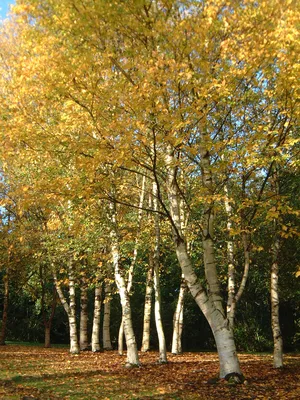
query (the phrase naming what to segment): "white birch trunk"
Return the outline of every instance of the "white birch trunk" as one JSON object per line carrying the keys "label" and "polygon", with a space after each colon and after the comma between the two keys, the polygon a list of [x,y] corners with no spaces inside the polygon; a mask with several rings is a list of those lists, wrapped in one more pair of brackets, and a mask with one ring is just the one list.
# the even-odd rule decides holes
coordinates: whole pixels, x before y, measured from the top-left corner
{"label": "white birch trunk", "polygon": [[122,316],[120,325],[118,335],[118,354],[122,356],[124,353],[124,317]]}
{"label": "white birch trunk", "polygon": [[70,336],[70,352],[73,354],[78,354],[80,350],[78,342],[77,332],[76,315],[76,307],[75,286],[75,282],[72,264],[70,262],[68,275],[69,277],[69,314]]}
{"label": "white birch trunk", "polygon": [[127,350],[127,365],[140,365],[138,354],[136,341],[133,329],[132,321],[131,312],[130,300],[125,279],[120,269],[119,260],[119,248],[117,226],[115,204],[111,202],[110,204],[111,216],[111,229],[110,233],[112,258],[115,274],[115,278],[119,293],[122,307],[122,318],[124,318],[124,328]]}
{"label": "white birch trunk", "polygon": [[248,279],[250,264],[250,245],[249,234],[244,231],[242,233],[242,240],[244,252],[244,267],[242,279],[236,294],[236,285],[235,274],[236,270],[234,258],[234,246],[233,242],[230,238],[230,233],[232,226],[232,208],[229,201],[228,192],[226,184],[224,188],[225,192],[225,207],[227,215],[227,230],[228,234],[227,247],[228,271],[228,289],[227,312],[227,317],[229,321],[231,328],[233,328],[235,319],[236,307],[244,291]]}
{"label": "white birch trunk", "polygon": [[206,318],[212,330],[216,343],[220,365],[220,378],[223,378],[227,375],[232,373],[241,374],[241,372],[237,355],[232,331],[229,326],[229,321],[224,317],[224,313],[220,312],[206,294],[205,291],[195,273],[190,259],[187,252],[185,243],[180,240],[176,246],[176,253],[181,267],[191,294]]}
{"label": "white birch trunk", "polygon": [[271,278],[270,292],[271,300],[271,321],[273,337],[274,348],[273,355],[273,365],[275,368],[279,368],[283,367],[283,343],[281,331],[280,327],[279,314],[279,304],[278,281],[279,268],[278,261],[278,257],[280,246],[279,236],[276,236],[272,248],[272,255]]}
{"label": "white birch trunk", "polygon": [[[143,211],[142,209],[144,200],[145,192],[145,187],[146,179],[143,175],[141,191],[140,195],[138,213],[138,229],[137,234],[135,240],[135,244],[131,264],[128,271],[127,290],[130,295],[132,285],[134,268],[137,260],[139,240],[141,224]],[[123,339],[124,337],[124,320],[123,316],[119,327],[118,342],[118,351],[119,355],[123,355],[124,345]]]}
{"label": "white birch trunk", "polygon": [[174,354],[178,354],[182,353],[182,344],[181,340],[183,325],[183,318],[184,298],[187,287],[184,277],[182,277],[179,294],[176,309],[174,313],[173,320],[173,328],[172,345],[171,352]]}
{"label": "white birch trunk", "polygon": [[[205,272],[209,291],[207,295],[196,275],[190,258],[188,254],[184,236],[181,229],[179,189],[177,185],[174,155],[172,149],[168,148],[165,160],[168,171],[168,177],[167,186],[170,205],[170,211],[177,257],[189,289],[193,297],[205,316],[212,330],[216,343],[220,365],[220,377],[223,378],[230,374],[236,374],[240,376],[241,372],[235,346],[234,338],[223,308],[217,278],[212,236],[213,230],[213,216],[212,211],[208,208],[205,213],[204,220],[205,225],[203,231],[203,237]],[[211,178],[206,170],[207,166],[204,165],[204,177],[205,185],[209,184]],[[202,156],[207,157],[206,153]]]}
{"label": "white birch trunk", "polygon": [[[160,246],[160,226],[159,217],[157,213],[154,215],[155,235],[155,244],[153,256],[154,276],[155,310],[155,320],[159,343],[159,363],[166,363],[167,361],[166,345],[164,332],[162,323],[161,312],[161,296],[160,285],[159,268]],[[154,211],[158,211],[158,199],[157,186],[155,182],[153,182],[153,201]]]}
{"label": "white birch trunk", "polygon": [[227,312],[227,316],[229,320],[230,325],[233,329],[234,323],[234,313],[235,293],[235,273],[234,250],[234,246],[233,242],[231,238],[232,222],[232,209],[229,198],[227,185],[225,184],[224,188],[225,196],[225,200],[224,200],[227,217],[227,236],[228,234],[227,243],[227,249],[228,271],[228,283],[227,285],[228,289]]}
{"label": "white birch trunk", "polygon": [[153,258],[149,256],[149,264],[146,281],[145,303],[144,308],[143,332],[142,341],[142,345],[141,350],[142,352],[146,352],[150,350],[150,329],[151,315],[152,303],[153,281]]}
{"label": "white birch trunk", "polygon": [[250,266],[250,235],[243,231],[242,236],[243,245],[244,253],[244,269],[242,279],[237,293],[234,300],[233,304],[232,315],[233,320],[235,316],[236,303],[237,304],[241,297],[245,289],[248,278]]}
{"label": "white birch trunk", "polygon": [[77,332],[75,302],[75,285],[73,273],[73,268],[70,262],[68,275],[69,281],[69,305],[64,295],[55,273],[54,274],[54,281],[57,292],[60,300],[67,314],[68,318],[69,325],[70,341],[70,353],[74,354],[78,354],[80,350],[78,341]]}
{"label": "white birch trunk", "polygon": [[80,313],[80,341],[79,339],[80,345],[80,350],[83,351],[88,350],[89,346],[88,337],[88,300],[87,285],[86,287],[84,283],[81,288],[80,303],[81,308]]}
{"label": "white birch trunk", "polygon": [[178,354],[181,354],[182,352],[182,340],[183,322],[184,304],[183,302],[183,307],[182,305],[180,312],[179,319],[178,340]]}
{"label": "white birch trunk", "polygon": [[111,285],[107,282],[105,282],[105,297],[104,306],[103,327],[103,349],[109,351],[113,349],[111,341],[110,330],[111,307]]}
{"label": "white birch trunk", "polygon": [[91,342],[92,352],[98,352],[101,350],[100,341],[100,324],[101,306],[101,302],[102,286],[98,284],[97,283],[95,287],[94,300],[94,309],[93,322],[92,333]]}
{"label": "white birch trunk", "polygon": [[[214,235],[214,211],[213,204],[205,205],[202,221],[203,230],[202,235],[203,250],[205,274],[207,282],[207,293],[217,309],[224,314],[224,313],[220,288],[217,272],[215,256]],[[201,147],[200,150],[201,156],[202,178],[203,185],[206,191],[209,200],[213,192],[212,183],[212,176],[210,164],[210,157],[208,152],[205,147]]]}

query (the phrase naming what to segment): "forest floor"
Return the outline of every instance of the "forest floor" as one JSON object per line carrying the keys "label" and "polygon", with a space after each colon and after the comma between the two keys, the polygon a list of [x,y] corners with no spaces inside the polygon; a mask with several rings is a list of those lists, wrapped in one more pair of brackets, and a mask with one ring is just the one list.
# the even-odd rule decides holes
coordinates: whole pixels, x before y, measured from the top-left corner
{"label": "forest floor", "polygon": [[115,351],[100,353],[83,352],[79,355],[70,355],[67,348],[56,348],[46,349],[36,346],[10,345],[0,346],[0,400],[27,399],[53,400],[64,399],[74,400],[87,399],[130,399],[151,400],[181,399],[185,400],[200,399],[244,400],[249,399],[300,399],[300,354],[285,355],[285,367],[281,370],[277,370],[272,367],[272,355],[262,355],[240,354],[241,367],[247,381],[240,385],[230,385],[224,379],[213,383],[211,378],[218,376],[218,359],[216,353],[187,353],[177,356],[169,355],[169,362],[165,364],[157,364],[157,353],[153,352],[145,353],[140,355],[142,366],[138,368],[128,368],[124,367],[125,358],[120,357]]}

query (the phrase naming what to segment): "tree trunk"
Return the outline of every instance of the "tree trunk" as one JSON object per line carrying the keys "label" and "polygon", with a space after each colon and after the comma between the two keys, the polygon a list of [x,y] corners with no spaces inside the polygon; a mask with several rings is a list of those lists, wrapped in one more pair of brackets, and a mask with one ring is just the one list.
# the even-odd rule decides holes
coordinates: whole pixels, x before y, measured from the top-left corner
{"label": "tree trunk", "polygon": [[78,354],[80,351],[77,334],[76,313],[76,307],[75,286],[75,282],[72,264],[70,262],[69,269],[69,315],[70,337],[70,352],[73,354]]}
{"label": "tree trunk", "polygon": [[142,352],[146,352],[150,350],[150,329],[151,313],[152,303],[153,281],[153,259],[154,258],[149,255],[149,265],[147,274],[146,285],[145,299],[144,312],[143,331],[142,344],[141,350]]}
{"label": "tree trunk", "polygon": [[100,284],[96,284],[95,288],[94,301],[94,313],[93,320],[92,335],[91,342],[92,352],[98,352],[101,350],[100,341],[100,325],[101,305],[101,301],[102,287]]}
{"label": "tree trunk", "polygon": [[235,291],[235,273],[234,250],[234,246],[232,238],[231,240],[232,220],[232,205],[231,207],[228,191],[227,184],[224,185],[225,198],[224,202],[225,204],[225,208],[227,216],[227,250],[228,272],[228,281],[227,286],[228,290],[227,311],[227,315],[232,329],[234,325],[234,313]]}
{"label": "tree trunk", "polygon": [[184,302],[184,298],[187,288],[186,281],[185,283],[184,277],[182,277],[179,294],[176,309],[174,313],[173,322],[173,328],[172,347],[171,352],[174,354],[178,354],[182,353],[182,348],[181,339],[183,324],[183,314]]}
{"label": "tree trunk", "polygon": [[111,300],[111,286],[107,281],[105,284],[105,292],[104,309],[103,330],[103,346],[104,350],[111,350],[113,349],[111,341],[110,332],[110,328]]}
{"label": "tree trunk", "polygon": [[123,355],[124,351],[124,317],[122,316],[120,325],[118,335],[118,353],[119,355]]}
{"label": "tree trunk", "polygon": [[44,347],[46,348],[50,348],[51,346],[51,329],[52,323],[55,313],[57,302],[57,296],[55,287],[53,287],[53,296],[51,308],[51,312],[49,318],[47,318],[45,307],[45,285],[43,280],[42,285],[42,311],[44,324],[45,332],[45,338]]}
{"label": "tree trunk", "polygon": [[[146,177],[143,176],[138,209],[138,229],[137,234],[135,239],[135,243],[132,260],[130,266],[128,273],[127,288],[128,294],[130,294],[132,286],[134,268],[136,263],[138,252],[139,239],[141,226],[142,216],[143,211],[142,209],[144,201]],[[124,341],[123,343],[124,331],[124,319],[123,316],[119,327],[118,342],[118,351],[119,355],[123,355],[123,349]]]}
{"label": "tree trunk", "polygon": [[[203,241],[204,255],[205,273],[208,286],[208,295],[196,275],[190,258],[188,253],[184,236],[182,232],[180,213],[180,193],[176,178],[177,171],[175,167],[176,163],[173,150],[168,148],[166,159],[166,164],[168,171],[168,175],[167,186],[170,205],[170,214],[174,235],[174,239],[177,257],[188,286],[193,297],[206,318],[212,330],[215,339],[219,357],[220,367],[220,378],[224,378],[229,374],[236,374],[240,377],[241,373],[239,362],[236,351],[233,335],[224,311],[220,294],[218,279],[217,277],[212,234],[213,234],[213,212],[210,205],[206,208],[203,220]],[[208,185],[211,180],[211,176],[207,170],[207,161],[206,159],[203,166],[203,174],[204,186]],[[208,153],[201,152],[203,158],[208,157]]]}
{"label": "tree trunk", "polygon": [[8,312],[9,292],[9,282],[8,275],[6,272],[3,277],[4,290],[3,309],[2,320],[0,336],[0,345],[5,345],[7,321],[8,317]]}
{"label": "tree trunk", "polygon": [[245,289],[248,278],[250,266],[250,243],[249,234],[245,232],[242,232],[242,237],[244,253],[244,269],[242,279],[238,290],[231,303],[227,305],[227,315],[231,328],[235,327],[234,326],[234,323],[237,303],[238,303]]}
{"label": "tree trunk", "polygon": [[131,312],[130,300],[125,279],[120,268],[119,261],[119,247],[117,227],[115,204],[110,202],[111,216],[111,229],[110,233],[112,258],[115,274],[115,278],[119,293],[122,307],[122,318],[124,318],[124,328],[127,350],[127,365],[140,365],[138,354],[136,341],[133,329],[132,321]]}
{"label": "tree trunk", "polygon": [[[159,268],[160,246],[160,228],[159,215],[156,213],[154,216],[155,240],[155,243],[153,255],[154,277],[155,308],[155,316],[156,328],[158,336],[159,344],[159,363],[166,363],[167,361],[166,345],[164,332],[162,323],[161,312],[161,298],[160,283]],[[155,182],[153,182],[153,201],[154,211],[158,211],[157,186]]]}
{"label": "tree trunk", "polygon": [[80,351],[78,341],[77,332],[76,317],[75,306],[76,308],[75,299],[75,285],[73,273],[73,268],[70,262],[69,269],[69,295],[70,303],[69,305],[65,297],[58,281],[55,272],[54,275],[54,281],[57,292],[61,302],[68,316],[69,325],[70,341],[70,354],[78,354]]}
{"label": "tree trunk", "polygon": [[179,324],[178,331],[178,354],[181,354],[182,352],[182,337],[183,325],[183,321],[184,303],[181,308],[179,317],[179,321],[178,326]]}
{"label": "tree trunk", "polygon": [[80,316],[80,350],[83,351],[88,350],[89,346],[88,337],[88,294],[87,287],[84,282],[81,288],[80,305],[81,305]]}
{"label": "tree trunk", "polygon": [[44,338],[45,337],[44,343],[44,347],[46,348],[50,348],[51,346],[51,325],[49,322],[44,324],[45,330]]}
{"label": "tree trunk", "polygon": [[275,368],[279,368],[283,367],[283,343],[281,331],[280,327],[279,314],[279,304],[278,281],[279,269],[278,258],[280,247],[280,240],[277,234],[272,247],[272,254],[271,277],[270,293],[271,299],[271,321],[273,337],[274,346],[273,357],[273,364]]}

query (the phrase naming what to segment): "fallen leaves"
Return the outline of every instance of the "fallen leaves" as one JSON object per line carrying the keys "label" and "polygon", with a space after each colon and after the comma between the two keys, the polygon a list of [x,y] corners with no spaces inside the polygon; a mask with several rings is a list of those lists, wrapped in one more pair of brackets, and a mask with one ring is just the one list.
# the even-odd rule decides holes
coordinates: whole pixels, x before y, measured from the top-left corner
{"label": "fallen leaves", "polygon": [[258,355],[240,354],[242,370],[247,380],[244,385],[230,385],[223,379],[215,379],[212,384],[212,378],[218,375],[218,359],[216,353],[187,353],[175,356],[169,354],[169,364],[157,364],[158,353],[152,352],[139,354],[142,364],[141,368],[128,369],[124,367],[125,357],[121,358],[116,352],[93,353],[89,352],[82,353],[76,358],[68,353],[67,349],[56,348],[46,349],[40,347],[8,345],[0,348],[0,399],[8,399],[21,398],[25,396],[32,396],[40,400],[68,399],[72,400],[89,399],[138,399],[142,400],[151,399],[201,399],[205,400],[218,399],[226,400],[233,399],[239,400],[262,399],[295,400],[299,398],[300,390],[299,380],[300,366],[300,355],[290,355],[285,357],[285,369],[277,370],[272,367],[272,357],[268,355]]}

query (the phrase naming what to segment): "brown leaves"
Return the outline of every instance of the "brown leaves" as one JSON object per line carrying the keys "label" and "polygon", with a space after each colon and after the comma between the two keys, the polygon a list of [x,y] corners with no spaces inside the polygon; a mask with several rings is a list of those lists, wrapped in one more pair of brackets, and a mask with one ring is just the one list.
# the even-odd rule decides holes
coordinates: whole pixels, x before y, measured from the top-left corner
{"label": "brown leaves", "polygon": [[128,369],[123,367],[120,357],[116,352],[96,353],[83,353],[76,357],[69,354],[67,349],[33,347],[8,345],[0,348],[0,362],[1,368],[0,397],[10,399],[12,395],[27,396],[33,396],[40,399],[132,399],[136,398],[143,399],[220,399],[224,400],[235,399],[296,399],[299,392],[298,376],[300,371],[300,357],[296,355],[285,357],[286,367],[282,370],[277,370],[272,367],[272,357],[267,355],[260,356],[244,354],[240,355],[242,369],[247,379],[243,385],[231,385],[223,379],[214,379],[213,384],[211,378],[218,376],[218,359],[216,353],[188,353],[177,356],[169,355],[169,364],[157,364],[157,352],[142,353],[140,357],[142,364],[141,368]]}

